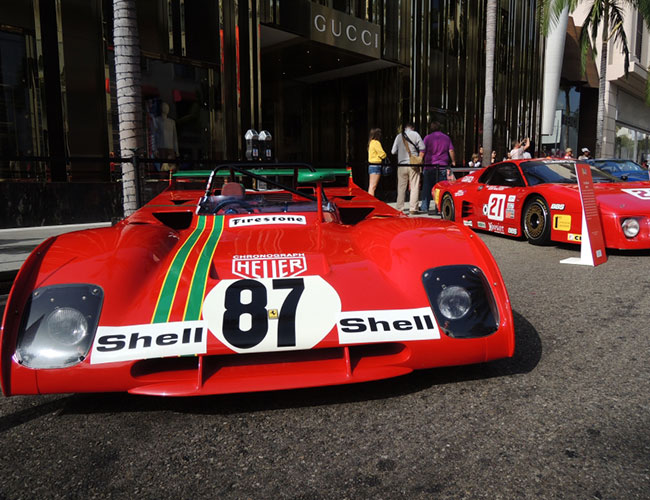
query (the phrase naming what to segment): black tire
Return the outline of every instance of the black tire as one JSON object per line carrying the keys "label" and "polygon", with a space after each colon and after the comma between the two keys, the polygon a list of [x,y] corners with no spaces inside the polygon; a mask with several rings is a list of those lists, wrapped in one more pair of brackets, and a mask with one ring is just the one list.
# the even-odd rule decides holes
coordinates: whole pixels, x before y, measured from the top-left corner
{"label": "black tire", "polygon": [[534,196],[526,202],[522,217],[522,231],[530,244],[537,245],[543,245],[548,244],[551,229],[550,212],[546,201],[540,196]]}
{"label": "black tire", "polygon": [[446,220],[455,221],[455,209],[454,202],[452,196],[447,192],[442,199],[440,211],[442,220]]}

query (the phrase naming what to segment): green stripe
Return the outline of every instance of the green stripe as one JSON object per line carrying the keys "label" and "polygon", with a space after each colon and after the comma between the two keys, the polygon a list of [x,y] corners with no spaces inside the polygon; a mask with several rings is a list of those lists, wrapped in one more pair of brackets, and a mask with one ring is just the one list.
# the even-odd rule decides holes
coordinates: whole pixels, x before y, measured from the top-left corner
{"label": "green stripe", "polygon": [[152,323],[167,322],[170,314],[172,305],[176,294],[177,286],[187,258],[193,246],[201,235],[206,223],[206,217],[198,217],[198,222],[197,226],[178,252],[173,261],[164,283]]}
{"label": "green stripe", "polygon": [[201,312],[207,279],[214,251],[220,239],[222,233],[224,216],[215,217],[213,229],[207,242],[198,260],[194,277],[190,291],[184,320],[188,321],[195,320],[199,320]]}

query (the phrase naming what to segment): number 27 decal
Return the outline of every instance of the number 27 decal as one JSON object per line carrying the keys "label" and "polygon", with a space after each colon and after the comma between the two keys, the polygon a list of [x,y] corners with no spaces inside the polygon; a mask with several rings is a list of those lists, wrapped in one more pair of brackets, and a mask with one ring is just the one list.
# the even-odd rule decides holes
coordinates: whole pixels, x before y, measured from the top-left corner
{"label": "number 27 decal", "polygon": [[321,276],[305,276],[299,278],[277,279],[254,279],[221,280],[206,296],[203,306],[203,317],[206,321],[209,329],[218,340],[234,351],[242,353],[310,349],[322,340],[333,328],[341,308],[340,298],[334,289]]}

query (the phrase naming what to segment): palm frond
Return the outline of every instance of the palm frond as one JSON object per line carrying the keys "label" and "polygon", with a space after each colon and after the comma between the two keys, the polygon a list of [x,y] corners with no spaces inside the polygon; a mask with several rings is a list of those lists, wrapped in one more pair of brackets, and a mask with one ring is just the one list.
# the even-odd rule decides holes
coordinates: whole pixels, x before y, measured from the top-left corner
{"label": "palm frond", "polygon": [[581,1],[579,0],[541,0],[538,4],[537,15],[544,35],[548,35],[552,28],[557,24],[564,9],[568,7],[569,12],[573,11]]}
{"label": "palm frond", "polygon": [[624,15],[620,5],[615,2],[610,2],[610,26],[612,26],[610,33],[604,34],[609,40],[613,39],[614,43],[620,43],[622,46],[622,50],[625,59],[624,64],[625,74],[628,75],[629,63],[629,49],[627,37],[624,28]]}

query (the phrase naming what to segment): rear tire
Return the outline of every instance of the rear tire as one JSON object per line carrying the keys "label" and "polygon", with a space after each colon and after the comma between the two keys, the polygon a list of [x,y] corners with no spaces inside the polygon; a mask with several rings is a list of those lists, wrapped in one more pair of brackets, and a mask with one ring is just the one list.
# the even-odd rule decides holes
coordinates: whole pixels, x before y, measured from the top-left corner
{"label": "rear tire", "polygon": [[522,227],[522,231],[530,244],[537,245],[544,245],[548,243],[551,229],[550,213],[546,201],[540,196],[534,196],[526,202],[523,213]]}
{"label": "rear tire", "polygon": [[455,221],[455,209],[454,202],[452,196],[447,192],[443,197],[441,204],[441,208],[440,210],[442,219],[445,220]]}

